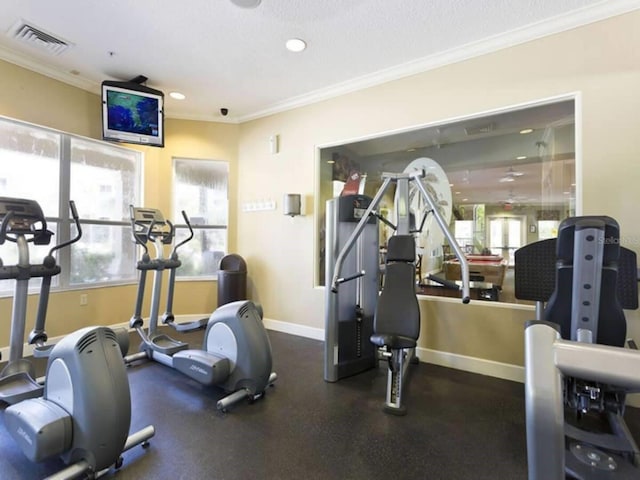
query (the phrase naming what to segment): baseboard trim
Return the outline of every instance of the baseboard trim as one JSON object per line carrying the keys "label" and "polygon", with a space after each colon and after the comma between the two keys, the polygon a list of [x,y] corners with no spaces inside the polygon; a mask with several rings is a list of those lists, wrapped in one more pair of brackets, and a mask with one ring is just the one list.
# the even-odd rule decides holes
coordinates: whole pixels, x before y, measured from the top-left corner
{"label": "baseboard trim", "polygon": [[[517,382],[524,383],[525,376],[524,367],[485,359],[418,347],[416,351],[420,361],[440,366]],[[289,334],[322,341],[324,340],[324,329],[271,319],[264,317],[263,322],[267,329]],[[640,409],[640,394],[627,395],[627,405]],[[180,315],[175,318],[180,322],[202,317],[202,315]],[[9,347],[1,347],[2,361],[8,360],[9,354]],[[32,355],[33,349],[32,345],[24,344],[24,356]],[[128,321],[109,326],[113,328],[129,328]],[[48,344],[54,344],[61,340],[64,336],[49,338]]]}
{"label": "baseboard trim", "polygon": [[[419,347],[416,352],[421,361],[441,366],[523,383],[524,381],[524,367],[473,357],[456,354]],[[324,329],[306,326],[265,318],[263,321],[267,329],[318,340],[324,340]]]}
{"label": "baseboard trim", "polygon": [[266,318],[264,318],[263,323],[267,329],[303,337],[318,340],[324,340],[324,329],[302,325]]}
{"label": "baseboard trim", "polygon": [[485,359],[418,347],[416,353],[420,361],[440,366],[512,381],[523,383],[525,378],[524,367]]}
{"label": "baseboard trim", "polygon": [[[24,343],[23,346],[23,357],[32,356],[34,348],[32,344]],[[9,346],[5,346],[0,348],[1,361],[8,361],[9,358],[10,348]],[[51,337],[46,341],[47,345],[54,345],[64,338],[66,335]],[[129,329],[129,325],[128,322],[123,322],[117,324],[109,325],[109,328],[124,328]]]}

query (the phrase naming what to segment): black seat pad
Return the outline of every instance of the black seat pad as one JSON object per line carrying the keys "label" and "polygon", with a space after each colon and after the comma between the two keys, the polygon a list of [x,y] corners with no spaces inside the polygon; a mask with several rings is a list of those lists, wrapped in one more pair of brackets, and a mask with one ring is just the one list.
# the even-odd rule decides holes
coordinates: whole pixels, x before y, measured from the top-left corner
{"label": "black seat pad", "polygon": [[374,334],[370,336],[370,340],[375,346],[381,347],[386,346],[391,349],[397,349],[412,348],[416,347],[417,342],[416,339],[404,336],[399,335],[387,334]]}

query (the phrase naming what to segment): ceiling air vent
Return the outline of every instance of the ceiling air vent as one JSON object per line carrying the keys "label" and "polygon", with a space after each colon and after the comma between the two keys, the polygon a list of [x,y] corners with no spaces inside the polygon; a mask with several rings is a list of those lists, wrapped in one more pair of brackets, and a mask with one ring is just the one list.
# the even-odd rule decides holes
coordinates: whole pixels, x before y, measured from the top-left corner
{"label": "ceiling air vent", "polygon": [[37,48],[45,50],[54,55],[58,55],[62,53],[72,46],[70,42],[57,38],[41,29],[29,24],[20,19],[12,28],[9,32],[10,36],[19,41],[33,46]]}

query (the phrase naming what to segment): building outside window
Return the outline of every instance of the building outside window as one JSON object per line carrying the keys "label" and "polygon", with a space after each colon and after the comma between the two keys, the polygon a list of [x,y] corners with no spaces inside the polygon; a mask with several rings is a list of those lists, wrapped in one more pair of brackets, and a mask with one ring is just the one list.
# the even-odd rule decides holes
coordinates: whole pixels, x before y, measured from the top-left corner
{"label": "building outside window", "polygon": [[176,241],[179,242],[186,237],[188,230],[181,211],[186,213],[194,230],[194,238],[178,251],[183,266],[177,271],[177,277],[188,278],[212,277],[217,274],[219,261],[227,251],[228,209],[228,163],[224,161],[181,158],[173,158],[173,208],[171,220],[176,226]]}
{"label": "building outside window", "polygon": [[[63,271],[51,282],[54,288],[65,288],[99,284],[110,284],[136,281],[135,248],[130,231],[128,205],[140,203],[143,153],[100,141],[84,138],[6,118],[0,116],[0,196],[35,199],[40,205],[46,218],[48,229],[55,233],[50,245],[31,248],[31,263],[40,263],[52,246],[75,236],[75,226],[70,218],[69,200],[74,200],[80,217],[83,234],[81,240],[69,249],[57,251],[57,259]],[[16,264],[17,250],[14,244],[5,244],[0,247],[0,256],[5,264]],[[12,282],[0,282],[0,293],[7,294],[14,288]],[[35,287],[39,284],[35,278],[30,284]]]}

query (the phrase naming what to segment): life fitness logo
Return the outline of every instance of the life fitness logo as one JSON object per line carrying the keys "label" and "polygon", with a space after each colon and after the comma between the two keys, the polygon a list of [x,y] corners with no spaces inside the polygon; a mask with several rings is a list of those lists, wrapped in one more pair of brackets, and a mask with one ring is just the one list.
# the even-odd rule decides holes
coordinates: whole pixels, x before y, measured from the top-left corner
{"label": "life fitness logo", "polygon": [[17,430],[17,434],[21,437],[30,445],[34,444],[33,443],[32,439],[25,430],[21,427],[20,426]]}
{"label": "life fitness logo", "polygon": [[194,371],[201,374],[202,375],[207,375],[207,371],[200,367],[194,364],[193,363],[190,367],[190,370]]}

